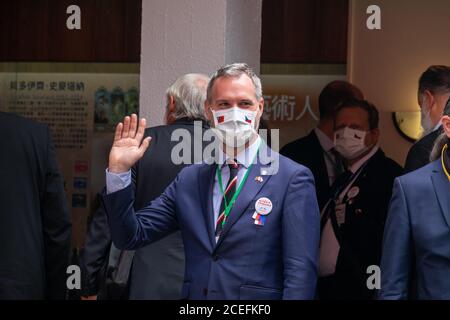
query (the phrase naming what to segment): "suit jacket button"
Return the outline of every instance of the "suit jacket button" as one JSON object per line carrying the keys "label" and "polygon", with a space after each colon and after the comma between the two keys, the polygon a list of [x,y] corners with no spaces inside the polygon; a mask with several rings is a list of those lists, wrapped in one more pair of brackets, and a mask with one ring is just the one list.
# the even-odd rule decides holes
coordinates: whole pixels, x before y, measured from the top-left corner
{"label": "suit jacket button", "polygon": [[213,257],[213,261],[217,261],[219,258],[219,256],[218,255],[214,255]]}
{"label": "suit jacket button", "polygon": [[208,293],[208,289],[206,288],[203,289],[203,294],[206,296]]}

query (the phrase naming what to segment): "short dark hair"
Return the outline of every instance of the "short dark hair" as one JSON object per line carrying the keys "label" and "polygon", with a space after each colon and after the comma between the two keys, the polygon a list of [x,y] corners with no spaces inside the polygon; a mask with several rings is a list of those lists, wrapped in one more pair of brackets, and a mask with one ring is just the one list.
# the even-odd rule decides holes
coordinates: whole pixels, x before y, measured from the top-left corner
{"label": "short dark hair", "polygon": [[329,83],[324,87],[320,94],[318,99],[319,107],[320,119],[328,119],[333,118],[335,113],[336,107],[344,101],[351,99],[358,99],[362,100],[364,98],[362,93],[360,89],[354,85],[346,81],[337,80]]}
{"label": "short dark hair", "polygon": [[360,108],[366,111],[368,115],[369,126],[371,130],[374,129],[378,128],[379,124],[379,114],[377,108],[372,104],[365,100],[351,99],[349,99],[340,104],[336,109],[336,115],[341,111],[346,108]]}
{"label": "short dark hair", "polygon": [[450,93],[450,67],[442,65],[433,65],[428,68],[421,76],[419,80],[419,93],[422,94],[427,90],[428,90],[434,94],[437,93]]}
{"label": "short dark hair", "polygon": [[218,78],[225,77],[239,77],[244,74],[248,76],[251,80],[255,88],[255,96],[257,100],[263,98],[262,87],[260,79],[248,65],[244,63],[232,63],[234,64],[229,64],[222,67],[215,72],[211,77],[207,87],[207,101],[211,103],[213,86],[215,82]]}
{"label": "short dark hair", "polygon": [[[440,158],[442,151],[443,148],[445,144],[449,145],[450,140],[445,132],[442,132],[436,139],[433,146],[429,159],[431,162],[436,160]],[[446,116],[450,116],[450,98],[449,98],[444,108],[443,115]]]}

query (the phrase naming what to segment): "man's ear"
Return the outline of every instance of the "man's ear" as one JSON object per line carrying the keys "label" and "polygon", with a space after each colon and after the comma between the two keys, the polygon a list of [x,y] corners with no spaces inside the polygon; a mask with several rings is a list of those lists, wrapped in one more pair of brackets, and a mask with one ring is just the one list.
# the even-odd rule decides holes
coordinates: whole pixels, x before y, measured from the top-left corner
{"label": "man's ear", "polygon": [[374,138],[374,142],[375,144],[378,143],[380,135],[380,131],[379,128],[376,128],[372,130],[372,133]]}
{"label": "man's ear", "polygon": [[174,97],[170,95],[168,99],[168,113],[173,113],[175,110],[175,104]]}
{"label": "man's ear", "polygon": [[167,99],[167,103],[165,115],[165,120],[166,124],[170,124],[174,122],[176,119],[173,115],[175,111],[175,102],[173,96],[168,96]]}
{"label": "man's ear", "polygon": [[446,115],[445,115],[441,118],[442,124],[442,126],[448,138],[449,137],[450,139],[450,117]]}
{"label": "man's ear", "polygon": [[259,107],[259,111],[262,116],[264,109],[264,99],[263,97],[258,101]]}
{"label": "man's ear", "polygon": [[366,139],[366,145],[370,145],[372,146],[378,143],[380,134],[380,132],[379,128],[375,128],[370,130],[371,136],[371,141],[367,141]]}
{"label": "man's ear", "polygon": [[427,105],[431,112],[431,108],[434,106],[435,102],[435,98],[431,91],[427,90],[425,90],[423,94],[423,99],[426,100],[427,104]]}
{"label": "man's ear", "polygon": [[[209,102],[207,101],[209,100],[205,100],[204,105],[204,110],[206,118],[210,121],[214,119],[213,118],[211,110],[211,106]],[[212,123],[214,123],[213,121]]]}

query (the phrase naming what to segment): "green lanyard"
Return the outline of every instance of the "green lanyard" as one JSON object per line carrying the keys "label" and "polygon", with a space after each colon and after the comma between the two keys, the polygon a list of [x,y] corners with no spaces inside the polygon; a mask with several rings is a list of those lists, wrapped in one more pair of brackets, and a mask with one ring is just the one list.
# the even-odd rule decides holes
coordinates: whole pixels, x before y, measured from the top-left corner
{"label": "green lanyard", "polygon": [[225,196],[223,187],[222,182],[222,177],[220,165],[217,166],[216,174],[217,174],[219,184],[221,193],[222,193],[225,204],[224,218],[222,221],[222,227],[223,227],[228,216],[235,201],[237,197],[241,191],[245,182],[246,181],[253,164],[258,154],[260,145],[258,145],[257,151],[243,178],[238,188],[231,199],[229,204],[228,204]]}

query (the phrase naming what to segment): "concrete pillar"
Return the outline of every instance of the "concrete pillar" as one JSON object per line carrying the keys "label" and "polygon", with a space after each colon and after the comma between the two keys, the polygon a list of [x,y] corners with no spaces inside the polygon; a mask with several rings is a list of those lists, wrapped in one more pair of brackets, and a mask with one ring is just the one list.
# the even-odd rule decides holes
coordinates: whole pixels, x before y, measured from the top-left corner
{"label": "concrete pillar", "polygon": [[167,87],[182,74],[194,72],[204,73],[209,75],[222,65],[234,62],[246,62],[259,74],[260,58],[261,28],[261,18],[262,0],[191,0],[187,1],[175,0],[143,0],[142,17],[140,88],[140,115],[147,118],[148,126],[155,126],[163,123],[163,119],[165,104],[164,94]]}

